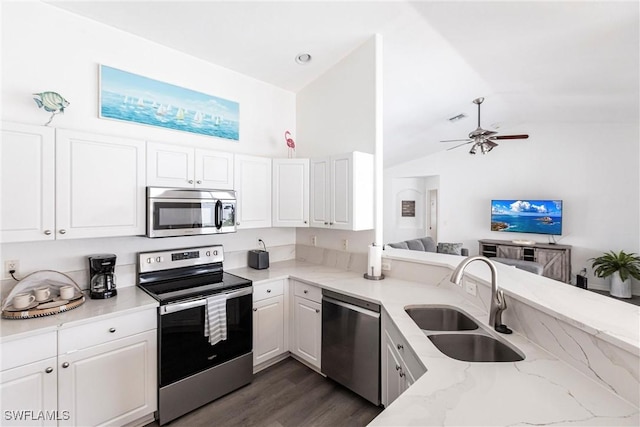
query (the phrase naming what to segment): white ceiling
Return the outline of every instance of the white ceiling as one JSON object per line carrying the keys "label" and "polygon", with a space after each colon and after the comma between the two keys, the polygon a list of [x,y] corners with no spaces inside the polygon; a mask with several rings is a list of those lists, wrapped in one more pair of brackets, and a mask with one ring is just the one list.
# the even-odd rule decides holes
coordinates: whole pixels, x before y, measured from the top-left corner
{"label": "white ceiling", "polygon": [[[376,33],[383,36],[385,167],[453,146],[439,143],[440,139],[462,138],[476,126],[475,107],[470,100],[483,95],[483,128],[499,127],[499,133],[527,133],[526,123],[598,123],[638,123],[640,88],[639,2],[513,1],[509,2],[459,1],[384,2],[380,1],[290,1],[47,1],[54,5],[291,91],[298,91]],[[312,63],[301,66],[294,62],[295,55],[308,51],[313,57]],[[447,118],[464,111],[470,117],[453,124]]]}

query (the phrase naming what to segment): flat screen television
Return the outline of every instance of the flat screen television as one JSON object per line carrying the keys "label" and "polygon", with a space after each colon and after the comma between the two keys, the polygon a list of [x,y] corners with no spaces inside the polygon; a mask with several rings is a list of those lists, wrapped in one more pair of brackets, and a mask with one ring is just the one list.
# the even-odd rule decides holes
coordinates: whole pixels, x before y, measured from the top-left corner
{"label": "flat screen television", "polygon": [[533,233],[551,235],[562,235],[562,223],[563,207],[562,200],[524,200],[491,200],[491,230],[502,232]]}

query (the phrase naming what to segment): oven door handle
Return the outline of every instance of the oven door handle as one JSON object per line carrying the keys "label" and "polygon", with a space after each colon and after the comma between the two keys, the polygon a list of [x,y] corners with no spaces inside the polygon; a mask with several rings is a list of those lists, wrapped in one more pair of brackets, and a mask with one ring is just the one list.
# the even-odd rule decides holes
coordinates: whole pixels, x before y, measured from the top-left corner
{"label": "oven door handle", "polygon": [[[182,303],[171,304],[160,307],[160,315],[169,314],[185,310],[201,306],[207,306],[207,300],[208,299],[204,298],[199,299]],[[248,287],[243,289],[226,293],[225,294],[227,300],[238,297],[252,294],[252,287]]]}

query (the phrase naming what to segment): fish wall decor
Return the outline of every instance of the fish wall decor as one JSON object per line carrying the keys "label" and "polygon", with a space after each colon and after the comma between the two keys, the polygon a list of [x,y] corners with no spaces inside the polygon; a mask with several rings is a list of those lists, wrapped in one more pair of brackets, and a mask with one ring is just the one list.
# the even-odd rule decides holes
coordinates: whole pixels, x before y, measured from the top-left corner
{"label": "fish wall decor", "polygon": [[56,114],[64,113],[64,109],[71,104],[59,94],[55,92],[49,91],[39,93],[34,93],[34,100],[40,109],[41,107],[46,111],[52,113],[49,121],[44,124],[44,126],[48,126],[51,122]]}

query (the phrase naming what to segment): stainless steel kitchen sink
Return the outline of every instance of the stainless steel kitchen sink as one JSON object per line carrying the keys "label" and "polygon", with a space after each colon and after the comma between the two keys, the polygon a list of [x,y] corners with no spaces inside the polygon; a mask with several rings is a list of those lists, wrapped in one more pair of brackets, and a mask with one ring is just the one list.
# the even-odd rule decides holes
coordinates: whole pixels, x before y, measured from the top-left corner
{"label": "stainless steel kitchen sink", "polygon": [[477,323],[465,314],[455,309],[447,307],[434,307],[425,306],[421,307],[408,307],[404,309],[407,313],[421,329],[433,331],[455,331],[474,330],[478,328]]}
{"label": "stainless steel kitchen sink", "polygon": [[428,337],[439,350],[446,355],[454,359],[470,362],[512,362],[524,360],[524,357],[507,345],[489,336],[468,333],[470,334],[439,334],[429,335]]}

